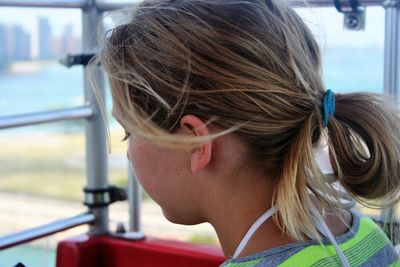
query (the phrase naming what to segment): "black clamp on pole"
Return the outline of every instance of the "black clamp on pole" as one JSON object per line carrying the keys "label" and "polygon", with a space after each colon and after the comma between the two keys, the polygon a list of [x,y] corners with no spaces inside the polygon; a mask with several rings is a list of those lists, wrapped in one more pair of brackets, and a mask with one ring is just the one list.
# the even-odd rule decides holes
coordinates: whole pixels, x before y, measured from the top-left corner
{"label": "black clamp on pole", "polygon": [[90,189],[85,187],[84,190],[85,196],[84,205],[89,206],[87,207],[91,208],[105,207],[117,201],[123,201],[127,199],[127,194],[125,189],[116,187],[114,186],[109,186],[108,188],[100,189]]}
{"label": "black clamp on pole", "polygon": [[348,29],[357,31],[366,29],[365,28],[365,7],[361,7],[359,4],[358,0],[334,0],[334,4],[338,12],[340,12],[344,14],[344,26]]}
{"label": "black clamp on pole", "polygon": [[87,66],[92,58],[96,55],[94,54],[79,54],[75,55],[67,54],[67,55],[60,59],[59,62],[60,63],[65,66],[69,68],[70,67],[77,65]]}

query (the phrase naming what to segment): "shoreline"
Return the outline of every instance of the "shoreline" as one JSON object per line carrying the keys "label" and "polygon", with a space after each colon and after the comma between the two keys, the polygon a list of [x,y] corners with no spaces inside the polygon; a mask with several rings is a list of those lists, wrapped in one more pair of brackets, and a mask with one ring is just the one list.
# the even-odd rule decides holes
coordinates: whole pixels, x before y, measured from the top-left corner
{"label": "shoreline", "polygon": [[47,60],[42,60],[32,59],[34,60],[24,61],[16,61],[11,63],[1,70],[1,72],[10,75],[27,75],[34,74],[41,71],[49,66],[58,62],[58,60],[57,59]]}

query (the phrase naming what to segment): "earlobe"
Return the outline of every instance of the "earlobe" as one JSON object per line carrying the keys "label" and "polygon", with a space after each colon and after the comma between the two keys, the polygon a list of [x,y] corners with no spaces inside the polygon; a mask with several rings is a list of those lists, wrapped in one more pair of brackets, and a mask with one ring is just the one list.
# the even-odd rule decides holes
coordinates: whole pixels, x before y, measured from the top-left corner
{"label": "earlobe", "polygon": [[[191,152],[191,160],[190,158],[191,166],[191,172],[199,172],[207,166],[211,160],[212,150],[212,142],[208,141],[199,145],[198,147]],[[201,119],[196,116],[192,115],[186,115],[182,117],[180,123],[181,127],[184,127],[190,130],[193,135],[200,136],[206,136],[210,134],[209,128]]]}

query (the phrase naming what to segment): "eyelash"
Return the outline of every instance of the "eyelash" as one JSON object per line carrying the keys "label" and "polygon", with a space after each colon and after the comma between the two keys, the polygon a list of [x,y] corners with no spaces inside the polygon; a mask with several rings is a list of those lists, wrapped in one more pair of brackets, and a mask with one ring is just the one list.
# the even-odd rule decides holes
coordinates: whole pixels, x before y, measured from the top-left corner
{"label": "eyelash", "polygon": [[130,133],[126,132],[125,131],[125,135],[123,139],[121,140],[122,142],[127,140],[130,136]]}

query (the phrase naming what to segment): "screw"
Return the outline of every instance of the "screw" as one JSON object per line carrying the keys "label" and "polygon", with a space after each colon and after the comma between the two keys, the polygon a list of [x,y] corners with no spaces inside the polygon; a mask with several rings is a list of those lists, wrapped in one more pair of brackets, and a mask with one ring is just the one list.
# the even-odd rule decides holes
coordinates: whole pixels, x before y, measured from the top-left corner
{"label": "screw", "polygon": [[116,233],[123,234],[127,231],[126,230],[124,224],[122,222],[118,222],[117,226]]}
{"label": "screw", "polygon": [[359,25],[359,18],[357,16],[353,15],[349,15],[346,19],[346,24],[348,28],[353,29],[357,28]]}

